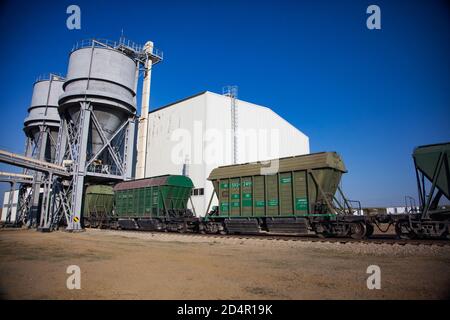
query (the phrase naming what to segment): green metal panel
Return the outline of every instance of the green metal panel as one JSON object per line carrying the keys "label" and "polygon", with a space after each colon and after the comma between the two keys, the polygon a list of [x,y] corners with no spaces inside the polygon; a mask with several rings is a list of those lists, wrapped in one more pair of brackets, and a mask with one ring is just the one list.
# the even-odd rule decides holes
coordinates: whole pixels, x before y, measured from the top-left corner
{"label": "green metal panel", "polygon": [[240,179],[238,178],[233,178],[235,179],[230,179],[230,184],[229,188],[230,194],[230,215],[233,216],[239,216],[241,215],[240,210]]}
{"label": "green metal panel", "polygon": [[294,199],[295,213],[301,215],[308,214],[308,201],[307,186],[306,171],[302,171],[294,172],[294,187],[295,191],[294,194]]}
{"label": "green metal panel", "polygon": [[152,192],[151,187],[145,187],[145,216],[149,216],[151,215],[152,207]]}
{"label": "green metal panel", "polygon": [[266,178],[266,189],[267,199],[266,203],[267,209],[266,215],[269,216],[278,216],[279,214],[279,208],[278,187],[278,176],[276,175],[267,175]]}
{"label": "green metal panel", "polygon": [[138,212],[139,204],[139,189],[134,189],[132,190],[133,196],[133,200],[131,212],[132,215],[139,215],[139,210]]}
{"label": "green metal panel", "polygon": [[158,216],[159,214],[159,208],[162,207],[161,204],[160,198],[159,187],[155,186],[153,186],[152,189],[152,195],[151,193],[152,201],[152,216]]}
{"label": "green metal panel", "polygon": [[242,201],[241,199],[242,207],[242,215],[245,216],[252,216],[253,214],[252,210],[253,204],[252,184],[252,180],[251,177],[245,177],[241,179],[242,187],[241,185],[242,195]]}
{"label": "green metal panel", "polygon": [[284,216],[288,215],[292,215],[294,214],[293,210],[292,193],[292,179],[291,172],[287,172],[285,173],[281,173],[279,176],[280,206],[280,214]]}
{"label": "green metal panel", "polygon": [[443,156],[444,163],[440,169],[439,174],[437,177],[436,186],[447,198],[450,198],[450,186],[448,174],[448,169],[445,168],[445,162],[450,165],[450,143],[446,143],[442,144],[438,144],[417,147],[413,152],[413,156],[417,169],[421,171],[431,182],[435,172],[438,168],[438,162],[441,155]]}
{"label": "green metal panel", "polygon": [[222,179],[224,180],[219,180],[217,184],[218,188],[219,191],[217,192],[219,201],[219,214],[222,215],[229,215],[230,211],[229,199],[230,195],[229,186],[229,179]]}
{"label": "green metal panel", "polygon": [[254,207],[255,211],[254,215],[257,216],[264,216],[265,214],[265,177],[263,176],[255,176],[253,177],[254,189]]}

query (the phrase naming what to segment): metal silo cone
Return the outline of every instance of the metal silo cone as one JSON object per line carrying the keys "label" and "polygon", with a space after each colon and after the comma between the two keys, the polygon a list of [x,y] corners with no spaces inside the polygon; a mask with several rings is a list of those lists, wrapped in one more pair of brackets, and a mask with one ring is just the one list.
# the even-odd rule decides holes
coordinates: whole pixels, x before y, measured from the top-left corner
{"label": "metal silo cone", "polygon": [[[99,107],[95,109],[94,108],[93,112],[99,123],[102,130],[105,135],[105,137],[109,140],[121,125],[122,124],[127,121],[128,117],[127,114],[119,110],[113,110],[103,107]],[[103,141],[99,131],[93,125],[91,128],[91,135],[90,152],[94,155],[100,150],[103,145]]]}

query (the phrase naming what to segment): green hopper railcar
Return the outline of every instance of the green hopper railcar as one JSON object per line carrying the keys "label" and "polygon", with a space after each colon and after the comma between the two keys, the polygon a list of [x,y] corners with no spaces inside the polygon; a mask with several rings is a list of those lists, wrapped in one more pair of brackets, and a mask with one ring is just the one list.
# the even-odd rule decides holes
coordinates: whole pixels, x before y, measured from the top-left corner
{"label": "green hopper railcar", "polygon": [[[340,156],[334,152],[323,152],[319,153],[276,159],[266,162],[251,163],[218,167],[211,172],[208,180],[212,181],[214,188],[214,193],[218,199],[218,205],[208,215],[204,224],[204,232],[251,233],[260,233],[264,232],[305,234],[316,233],[323,236],[340,235],[351,235],[356,238],[362,237],[372,231],[372,227],[365,217],[353,215],[354,210],[339,188],[342,174],[347,171]],[[342,200],[338,201],[337,192]]]}
{"label": "green hopper railcar", "polygon": [[407,239],[416,238],[445,238],[450,239],[450,210],[448,205],[439,206],[439,202],[446,203],[441,200],[446,198],[447,204],[450,199],[450,143],[435,144],[420,146],[414,149],[413,157],[416,173],[418,192],[419,190],[419,207],[411,206],[409,212],[403,214],[387,215],[377,215],[375,219],[377,223],[387,223],[395,225],[396,234],[401,238]]}
{"label": "green hopper railcar", "polygon": [[190,198],[193,187],[193,183],[189,177],[178,175],[166,175],[162,176],[148,178],[122,182],[117,184],[114,188],[115,196],[115,214],[119,227],[123,229],[185,231],[191,230],[197,226],[197,219],[188,207],[188,202]]}
{"label": "green hopper railcar", "polygon": [[91,185],[86,188],[84,201],[83,212],[83,224],[88,227],[102,227],[108,225],[113,213],[114,197],[114,192],[112,186],[104,185]]}

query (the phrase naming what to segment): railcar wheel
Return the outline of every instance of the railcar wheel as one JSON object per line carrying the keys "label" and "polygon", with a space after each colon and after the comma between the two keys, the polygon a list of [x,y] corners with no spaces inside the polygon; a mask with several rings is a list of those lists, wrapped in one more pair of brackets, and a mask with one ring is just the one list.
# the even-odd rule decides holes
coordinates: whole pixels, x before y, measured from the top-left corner
{"label": "railcar wheel", "polygon": [[350,226],[350,236],[351,238],[359,240],[364,238],[366,236],[367,232],[366,224],[359,222],[355,222],[357,223],[351,223]]}
{"label": "railcar wheel", "polygon": [[374,231],[374,226],[372,224],[368,223],[366,225],[366,237],[369,237],[373,235]]}

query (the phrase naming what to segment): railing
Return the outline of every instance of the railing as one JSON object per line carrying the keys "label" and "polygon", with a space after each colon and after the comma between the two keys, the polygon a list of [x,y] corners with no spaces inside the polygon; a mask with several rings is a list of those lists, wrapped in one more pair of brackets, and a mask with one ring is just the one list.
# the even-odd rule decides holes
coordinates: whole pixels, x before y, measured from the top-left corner
{"label": "railing", "polygon": [[[113,49],[120,50],[124,48],[128,49],[132,51],[138,55],[145,55],[144,46],[136,43],[130,40],[124,39],[117,41],[105,39],[83,39],[85,40],[78,41],[73,47],[71,51],[72,52],[79,49],[90,47],[104,47]],[[152,55],[162,60],[163,58],[163,52],[157,48],[153,48]]]}
{"label": "railing", "polygon": [[405,212],[410,213],[417,213],[419,210],[417,205],[416,204],[415,198],[414,198],[410,196],[405,196]]}
{"label": "railing", "polygon": [[361,203],[359,200],[351,200],[347,199],[347,201],[351,207],[347,208],[349,213],[349,214],[356,215],[363,215],[363,213]]}
{"label": "railing", "polygon": [[87,171],[93,173],[104,174],[108,175],[121,176],[122,174],[120,170],[120,169],[115,166],[111,165],[109,165],[97,164],[93,163],[88,166]]}
{"label": "railing", "polygon": [[57,80],[65,80],[65,77],[63,76],[59,73],[51,73],[47,74],[42,74],[37,77],[35,82],[44,81],[48,81],[52,79]]}

